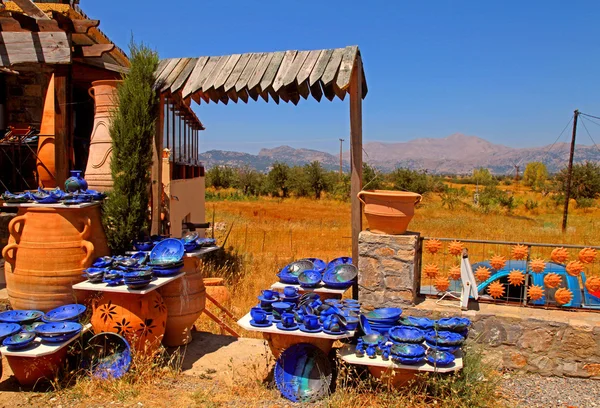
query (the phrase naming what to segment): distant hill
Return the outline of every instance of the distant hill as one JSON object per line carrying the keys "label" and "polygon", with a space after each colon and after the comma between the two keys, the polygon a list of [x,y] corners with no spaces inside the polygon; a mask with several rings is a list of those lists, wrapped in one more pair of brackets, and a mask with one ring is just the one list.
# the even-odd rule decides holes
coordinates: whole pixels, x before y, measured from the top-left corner
{"label": "distant hill", "polygon": [[[528,162],[543,161],[547,165],[550,172],[556,172],[567,165],[570,145],[566,143],[558,143],[553,146],[547,146],[531,148],[514,148],[492,143],[481,138],[457,133],[444,138],[422,138],[400,143],[368,142],[363,145],[363,160],[383,171],[391,171],[398,167],[427,170],[433,173],[469,174],[475,167],[485,167],[497,174],[508,174],[514,172],[514,165],[518,163],[522,172]],[[248,165],[260,171],[267,171],[274,161],[282,161],[292,165],[301,165],[317,160],[321,162],[325,168],[335,170],[339,168],[339,157],[329,153],[308,149],[296,149],[286,145],[271,149],[262,149],[258,155],[243,153],[214,150],[201,154],[201,158],[209,168],[216,165],[244,166]],[[600,161],[600,150],[595,146],[576,145],[575,162]],[[344,169],[349,170],[349,152],[344,152]]]}

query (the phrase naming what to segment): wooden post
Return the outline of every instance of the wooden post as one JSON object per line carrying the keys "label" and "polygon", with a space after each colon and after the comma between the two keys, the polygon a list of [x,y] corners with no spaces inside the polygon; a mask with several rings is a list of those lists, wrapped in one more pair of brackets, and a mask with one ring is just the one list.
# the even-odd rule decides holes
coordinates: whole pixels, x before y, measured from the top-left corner
{"label": "wooden post", "polygon": [[346,139],[339,138],[340,144],[339,163],[339,179],[342,180],[343,170],[343,143],[345,140]]}
{"label": "wooden post", "polygon": [[54,82],[55,86],[55,99],[56,103],[55,126],[55,175],[57,186],[62,187],[68,177],[69,169],[69,152],[72,146],[72,128],[71,123],[72,119],[71,114],[72,110],[71,101],[71,93],[72,89],[71,84],[71,69],[72,65],[62,66],[64,65],[56,65]]}
{"label": "wooden post", "polygon": [[572,181],[572,172],[574,156],[576,136],[578,116],[579,116],[579,111],[575,109],[574,113],[573,122],[572,136],[568,168],[566,184],[565,199],[562,225],[562,233],[566,232],[567,228],[568,209],[569,205],[571,185]]}
{"label": "wooden post", "polygon": [[159,111],[154,142],[152,145],[153,152],[152,153],[151,187],[151,235],[157,235],[162,233],[161,229],[162,195],[163,186],[162,185],[162,149],[164,124],[164,97],[160,94],[158,107]]}
{"label": "wooden post", "polygon": [[[351,217],[352,239],[352,257],[354,265],[358,266],[358,236],[362,229],[362,206],[357,196],[362,188],[362,81],[362,62],[360,56],[357,55],[353,70],[349,89],[350,101],[350,143],[351,147],[350,151],[351,159]],[[358,288],[356,284],[353,287],[353,297],[357,299],[358,293]]]}

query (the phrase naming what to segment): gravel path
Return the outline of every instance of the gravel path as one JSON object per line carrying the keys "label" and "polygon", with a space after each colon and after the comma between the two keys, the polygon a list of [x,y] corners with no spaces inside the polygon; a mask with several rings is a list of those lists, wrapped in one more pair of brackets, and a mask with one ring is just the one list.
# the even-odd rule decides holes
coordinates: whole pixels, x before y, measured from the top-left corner
{"label": "gravel path", "polygon": [[551,377],[545,377],[530,374],[526,375],[517,375],[507,374],[501,382],[501,386],[508,401],[518,407],[530,408],[539,407],[576,407],[581,408],[596,407],[600,407],[600,380],[573,378]]}

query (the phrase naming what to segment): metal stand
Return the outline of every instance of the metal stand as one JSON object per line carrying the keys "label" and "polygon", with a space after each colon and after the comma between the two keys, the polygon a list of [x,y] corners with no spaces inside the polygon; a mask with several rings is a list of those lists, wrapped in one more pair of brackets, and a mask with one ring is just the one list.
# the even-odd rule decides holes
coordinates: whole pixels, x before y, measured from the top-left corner
{"label": "metal stand", "polygon": [[477,284],[469,261],[467,249],[463,249],[461,264],[461,277],[462,289],[460,293],[456,292],[446,291],[436,303],[442,305],[441,302],[446,298],[451,298],[456,300],[460,300],[460,304],[446,303],[442,306],[459,307],[463,310],[467,310],[468,306],[469,298],[472,297],[476,300],[478,300]]}

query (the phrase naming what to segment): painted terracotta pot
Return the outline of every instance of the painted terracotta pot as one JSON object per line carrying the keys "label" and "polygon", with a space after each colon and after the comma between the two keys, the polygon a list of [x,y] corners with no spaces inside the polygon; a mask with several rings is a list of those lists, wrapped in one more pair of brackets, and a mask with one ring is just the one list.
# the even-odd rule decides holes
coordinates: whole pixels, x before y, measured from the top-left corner
{"label": "painted terracotta pot", "polygon": [[199,260],[193,257],[185,257],[183,270],[187,273],[182,277],[158,289],[165,302],[168,314],[163,344],[170,347],[174,347],[187,344],[192,340],[191,333],[192,328],[204,309],[206,300],[206,292],[201,274],[198,268]]}
{"label": "painted terracotta pot", "polygon": [[78,209],[46,208],[20,208],[17,216],[10,222],[8,228],[10,233],[9,244],[2,250],[2,255],[6,261],[5,274],[9,301],[14,309],[30,309],[47,311],[62,305],[72,303],[83,303],[89,294],[84,291],[73,291],[72,285],[85,280],[82,276],[83,270],[91,265],[95,258],[110,254],[100,219],[100,210],[98,206]]}
{"label": "painted terracotta pot", "polygon": [[110,128],[112,115],[117,103],[117,85],[123,81],[113,80],[92,81],[92,88],[90,88],[89,93],[95,101],[95,113],[93,131],[91,136],[88,160],[85,173],[85,178],[88,183],[90,189],[104,192],[112,189],[113,182],[110,169],[110,165],[112,152],[112,140],[110,134]]}
{"label": "painted terracotta pot", "polygon": [[358,193],[358,198],[364,205],[364,212],[368,222],[370,231],[376,233],[396,235],[406,232],[408,226],[414,215],[414,207],[421,201],[422,196],[418,194],[410,192],[381,190],[365,190]]}
{"label": "painted terracotta pot", "polygon": [[29,357],[5,356],[8,363],[15,377],[21,385],[32,386],[40,382],[54,380],[58,373],[65,363],[69,347],[64,347],[54,353],[40,357]]}
{"label": "painted terracotta pot", "polygon": [[156,290],[143,295],[105,292],[94,302],[91,322],[94,333],[109,332],[116,333],[126,338],[130,343],[135,351],[147,354],[153,354],[159,347],[165,332],[167,316],[167,307],[161,295]]}
{"label": "painted terracotta pot", "polygon": [[55,90],[55,78],[52,73],[45,97],[38,141],[36,168],[38,175],[38,183],[40,187],[47,188],[52,188],[57,187],[55,164],[55,117],[56,113]]}

